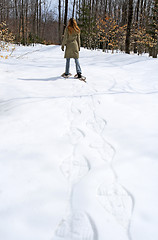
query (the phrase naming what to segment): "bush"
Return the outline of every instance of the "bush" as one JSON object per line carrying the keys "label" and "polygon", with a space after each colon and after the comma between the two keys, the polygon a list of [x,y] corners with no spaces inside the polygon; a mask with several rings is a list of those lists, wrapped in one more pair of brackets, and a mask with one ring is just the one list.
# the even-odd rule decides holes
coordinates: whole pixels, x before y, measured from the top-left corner
{"label": "bush", "polygon": [[5,22],[1,22],[3,23],[0,23],[0,57],[3,58],[7,59],[11,55],[15,48],[13,44],[15,38],[12,33],[11,33],[7,27]]}

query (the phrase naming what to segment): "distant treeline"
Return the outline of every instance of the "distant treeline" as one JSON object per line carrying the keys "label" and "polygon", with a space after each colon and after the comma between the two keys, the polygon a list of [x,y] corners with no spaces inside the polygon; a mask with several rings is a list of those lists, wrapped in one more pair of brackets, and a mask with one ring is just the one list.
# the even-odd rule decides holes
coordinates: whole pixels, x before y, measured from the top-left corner
{"label": "distant treeline", "polygon": [[28,44],[33,43],[58,43],[58,25],[57,18],[54,12],[51,8],[51,1],[45,0],[0,0],[0,23],[5,22],[10,31],[15,35],[15,39],[16,43]]}
{"label": "distant treeline", "polygon": [[[52,5],[50,0],[0,0],[0,23],[6,22],[8,29],[14,34],[16,43],[28,44],[37,42],[49,44],[49,43],[60,44],[62,39],[62,35],[66,26],[68,18],[75,17],[81,29],[81,38],[82,46],[91,49],[103,49],[103,51],[113,50],[119,50],[128,53],[132,52],[140,54],[146,51],[150,56],[157,57],[158,49],[158,0],[58,0]],[[55,9],[51,9],[53,5]]]}

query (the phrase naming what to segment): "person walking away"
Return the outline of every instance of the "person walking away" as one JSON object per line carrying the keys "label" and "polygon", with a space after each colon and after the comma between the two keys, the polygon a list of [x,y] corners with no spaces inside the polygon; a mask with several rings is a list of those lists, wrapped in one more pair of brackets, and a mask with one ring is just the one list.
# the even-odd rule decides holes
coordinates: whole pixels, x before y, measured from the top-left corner
{"label": "person walking away", "polygon": [[81,80],[85,80],[86,78],[82,76],[81,68],[79,62],[78,58],[79,60],[80,42],[80,30],[78,26],[77,27],[77,23],[74,18],[71,18],[68,23],[68,25],[65,30],[61,48],[63,52],[64,50],[64,46],[66,46],[66,48],[64,58],[66,58],[66,64],[65,73],[61,74],[63,75],[61,76],[66,78],[70,76],[71,75],[69,71],[70,69],[70,59],[73,58],[74,58],[76,66],[76,70],[77,74],[73,77],[80,79]]}

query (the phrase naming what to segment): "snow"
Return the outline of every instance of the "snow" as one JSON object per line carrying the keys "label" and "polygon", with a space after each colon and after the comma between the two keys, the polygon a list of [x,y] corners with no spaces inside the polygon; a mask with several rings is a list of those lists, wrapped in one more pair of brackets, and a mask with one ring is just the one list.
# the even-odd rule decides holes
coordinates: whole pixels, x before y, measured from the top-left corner
{"label": "snow", "polygon": [[[128,55],[121,53],[113,54],[87,50],[82,48],[80,54],[80,61],[83,72],[87,77],[87,84],[73,78],[63,79],[60,75],[64,72],[65,60],[59,46],[51,46],[37,45],[33,47],[17,46],[12,56],[7,60],[0,59],[0,184],[0,239],[5,240],[101,240],[158,240],[157,222],[158,210],[157,204],[158,200],[158,150],[157,146],[158,140],[158,83],[157,79],[158,73],[158,60],[146,56]],[[75,75],[75,68],[73,58],[71,64],[71,72]]]}

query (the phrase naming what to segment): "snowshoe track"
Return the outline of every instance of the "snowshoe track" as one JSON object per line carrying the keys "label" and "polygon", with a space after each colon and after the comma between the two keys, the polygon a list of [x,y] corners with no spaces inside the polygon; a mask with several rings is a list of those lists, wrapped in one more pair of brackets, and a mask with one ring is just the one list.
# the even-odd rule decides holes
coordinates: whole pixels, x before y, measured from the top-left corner
{"label": "snowshoe track", "polygon": [[125,189],[119,184],[115,182],[110,184],[110,183],[105,182],[107,183],[102,183],[98,189],[97,194],[98,199],[101,204],[105,210],[112,214],[119,224],[123,226],[126,230],[128,230],[128,226],[131,218],[132,210],[133,207],[131,206],[133,205],[131,197],[129,195]]}
{"label": "snowshoe track", "polygon": [[[119,182],[113,166],[113,160],[117,150],[106,140],[105,136],[106,136],[105,132],[107,125],[107,121],[96,112],[100,105],[100,101],[96,99],[99,98],[92,96],[88,98],[76,98],[72,100],[71,108],[69,113],[70,125],[68,135],[73,148],[72,155],[62,161],[60,169],[65,178],[68,182],[69,195],[68,200],[68,214],[61,221],[56,231],[56,237],[54,240],[58,239],[71,240],[89,240],[94,239],[94,235],[97,236],[96,232],[98,231],[92,226],[84,209],[80,209],[81,211],[73,208],[73,195],[75,187],[78,182],[89,174],[92,169],[95,170],[91,165],[96,166],[100,166],[97,164],[103,164],[107,170],[103,179],[96,190],[96,198],[106,212],[112,216],[124,231],[128,239],[131,240],[130,231],[130,224],[132,216],[134,204],[134,198]],[[98,158],[91,160],[86,152],[79,153],[84,144],[85,149],[89,148],[97,153]],[[96,236],[94,240],[100,240]],[[86,141],[87,135],[90,140]],[[108,172],[110,173],[111,178],[108,176]],[[105,221],[106,219],[106,213],[105,215]],[[95,223],[95,219],[92,219]]]}
{"label": "snowshoe track", "polygon": [[70,215],[69,215],[62,219],[56,231],[56,236],[60,238],[58,239],[69,240],[94,240],[94,233],[90,222],[88,217],[86,213],[80,212],[75,212]]}

